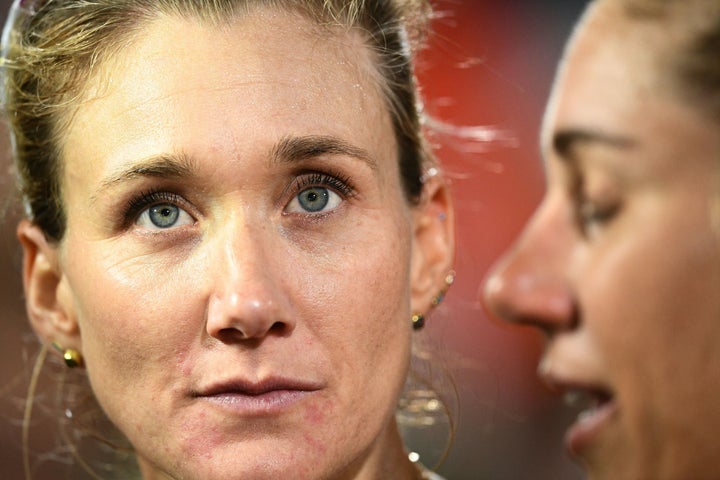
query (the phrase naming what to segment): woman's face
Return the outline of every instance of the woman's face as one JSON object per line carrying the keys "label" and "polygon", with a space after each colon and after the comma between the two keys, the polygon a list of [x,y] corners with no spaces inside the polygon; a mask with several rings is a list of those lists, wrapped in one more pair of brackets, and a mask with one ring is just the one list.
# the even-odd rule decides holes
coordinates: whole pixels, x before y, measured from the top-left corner
{"label": "woman's face", "polygon": [[427,239],[445,227],[425,215],[445,205],[442,194],[414,209],[404,200],[391,121],[373,75],[369,52],[356,35],[323,33],[301,17],[274,11],[259,11],[220,28],[165,16],[146,27],[124,50],[101,68],[72,119],[64,141],[62,189],[67,213],[67,233],[57,250],[46,253],[58,272],[56,320],[64,341],[81,349],[94,392],[106,413],[135,446],[146,478],[328,478],[358,470],[363,461],[386,451],[393,434],[394,408],[408,369],[412,311],[427,309],[438,282],[428,279],[431,262],[450,253],[440,253],[441,238]]}
{"label": "woman's face", "polygon": [[545,381],[560,392],[581,393],[587,407],[566,435],[567,447],[587,465],[591,478],[624,479],[718,478],[720,471],[717,455],[717,432],[720,425],[720,306],[720,197],[720,127],[675,95],[658,67],[674,47],[672,33],[657,21],[631,21],[611,2],[600,2],[589,14],[569,50],[547,114],[543,137],[548,175],[547,195],[518,242],[498,265],[486,285],[486,302],[492,311],[507,320],[535,325],[547,334],[547,346],[539,371]]}

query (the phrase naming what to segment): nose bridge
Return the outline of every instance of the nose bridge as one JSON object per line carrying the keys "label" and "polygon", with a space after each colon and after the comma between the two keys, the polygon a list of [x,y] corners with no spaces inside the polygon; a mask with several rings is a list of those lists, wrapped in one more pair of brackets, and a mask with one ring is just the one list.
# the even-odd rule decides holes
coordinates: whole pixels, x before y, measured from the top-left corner
{"label": "nose bridge", "polygon": [[[214,222],[211,235],[213,240],[210,250],[212,261],[216,281],[216,291],[231,291],[241,286],[243,289],[258,288],[264,284],[259,276],[267,274],[267,263],[265,259],[266,253],[272,241],[269,234],[269,227],[260,216],[247,209],[241,208],[233,208],[228,214]],[[248,283],[254,277],[257,281]]]}
{"label": "nose bridge", "polygon": [[553,195],[545,198],[530,220],[514,247],[511,255],[522,257],[521,266],[539,277],[547,279],[559,279],[565,275],[572,248],[573,241],[576,235],[573,226],[573,219],[559,196]]}
{"label": "nose bridge", "polygon": [[208,273],[214,277],[212,292],[208,307],[207,330],[210,335],[225,342],[232,340],[263,337],[273,330],[287,333],[292,325],[289,303],[285,296],[282,274],[278,270],[277,263],[283,255],[271,255],[271,250],[281,248],[276,245],[276,235],[272,235],[273,226],[260,216],[238,211],[225,220],[219,228],[216,237],[217,242],[212,249],[212,270]]}
{"label": "nose bridge", "polygon": [[224,270],[225,277],[224,282],[228,286],[238,282],[243,282],[248,277],[256,277],[268,272],[262,266],[265,262],[265,250],[268,246],[268,240],[264,238],[267,233],[267,226],[262,224],[260,220],[247,213],[235,213],[226,223],[220,236],[220,247],[221,257],[220,262],[227,266]]}
{"label": "nose bridge", "polygon": [[533,324],[544,329],[568,327],[574,323],[576,313],[570,275],[574,243],[577,237],[571,215],[564,206],[566,202],[556,196],[547,196],[527,225],[520,237],[513,246],[497,263],[486,283],[484,292],[485,303],[489,310],[502,319],[513,322]]}

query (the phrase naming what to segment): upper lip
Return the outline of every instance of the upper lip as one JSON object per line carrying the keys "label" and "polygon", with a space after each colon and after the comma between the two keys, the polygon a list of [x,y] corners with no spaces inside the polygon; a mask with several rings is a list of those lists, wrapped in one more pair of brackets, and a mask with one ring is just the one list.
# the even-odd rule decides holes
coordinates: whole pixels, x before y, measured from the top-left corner
{"label": "upper lip", "polygon": [[321,389],[322,385],[319,382],[280,377],[270,377],[257,381],[241,378],[237,378],[210,383],[192,392],[194,397],[205,397],[216,396],[226,394],[239,394],[253,396],[261,395],[269,392],[282,390],[305,391],[313,391]]}
{"label": "upper lip", "polygon": [[560,394],[575,393],[582,393],[586,403],[591,398],[602,403],[613,399],[614,393],[610,387],[599,381],[585,380],[568,376],[559,376],[548,370],[540,372],[540,376],[544,383],[552,392]]}

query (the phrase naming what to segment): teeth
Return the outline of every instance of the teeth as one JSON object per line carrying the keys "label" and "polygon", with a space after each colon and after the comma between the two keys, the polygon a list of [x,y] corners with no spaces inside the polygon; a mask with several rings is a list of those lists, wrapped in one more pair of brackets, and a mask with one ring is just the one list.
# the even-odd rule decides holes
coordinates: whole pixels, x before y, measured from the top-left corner
{"label": "teeth", "polygon": [[600,403],[598,397],[591,392],[584,390],[567,390],[564,395],[564,403],[568,406],[575,409],[581,409],[594,408]]}
{"label": "teeth", "polygon": [[564,402],[567,406],[572,407],[576,407],[580,405],[585,395],[579,391],[572,390],[565,392],[564,397]]}
{"label": "teeth", "polygon": [[597,415],[599,410],[606,404],[612,400],[612,395],[606,391],[596,390],[592,391],[578,389],[566,391],[564,395],[564,401],[567,406],[577,411],[577,420],[579,423],[586,422]]}
{"label": "teeth", "polygon": [[596,406],[594,406],[586,410],[580,412],[577,418],[579,422],[583,422],[588,420],[589,419],[595,414],[597,410]]}
{"label": "teeth", "polygon": [[579,422],[585,421],[592,417],[596,412],[600,402],[593,395],[586,391],[575,390],[565,392],[565,404],[572,408],[579,410],[577,418]]}

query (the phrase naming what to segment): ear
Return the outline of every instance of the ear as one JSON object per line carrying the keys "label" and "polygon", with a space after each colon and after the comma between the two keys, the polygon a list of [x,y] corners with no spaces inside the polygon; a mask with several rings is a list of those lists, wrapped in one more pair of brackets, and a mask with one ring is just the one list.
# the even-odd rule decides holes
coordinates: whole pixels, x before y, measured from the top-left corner
{"label": "ear", "polygon": [[22,272],[27,314],[32,327],[43,343],[49,345],[54,342],[63,348],[73,348],[78,350],[80,345],[80,334],[67,284],[59,265],[58,245],[49,243],[40,227],[27,220],[22,220],[17,229],[17,235],[23,250],[23,272]]}
{"label": "ear", "polygon": [[414,228],[411,267],[411,281],[412,291],[411,304],[413,313],[425,314],[432,308],[432,301],[446,286],[446,278],[453,267],[455,242],[454,213],[452,202],[448,187],[441,175],[434,175],[427,179],[424,187],[423,196],[420,203],[415,209],[413,221]]}

